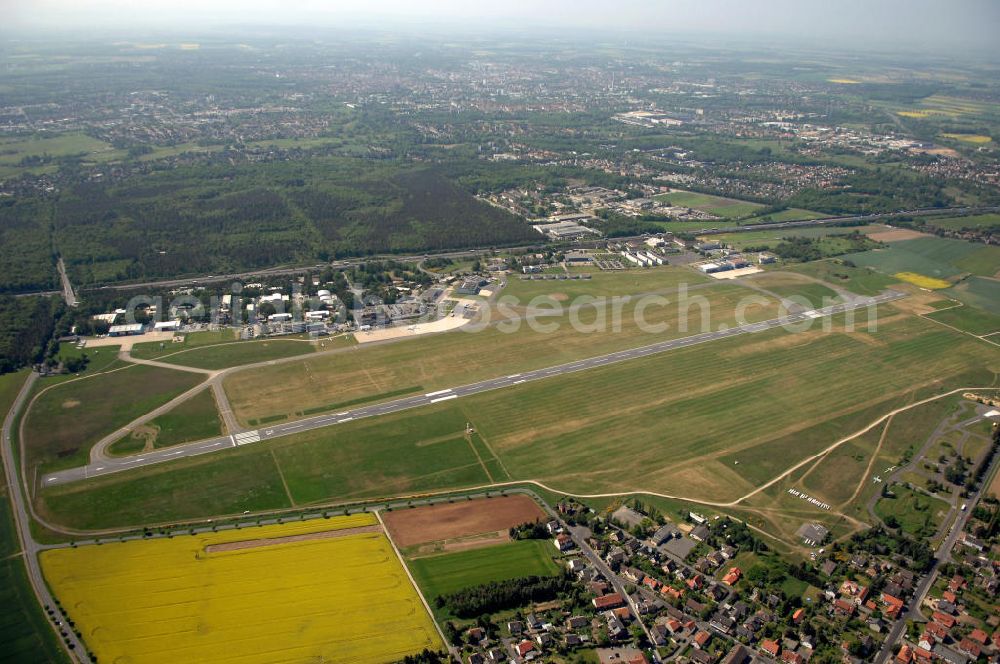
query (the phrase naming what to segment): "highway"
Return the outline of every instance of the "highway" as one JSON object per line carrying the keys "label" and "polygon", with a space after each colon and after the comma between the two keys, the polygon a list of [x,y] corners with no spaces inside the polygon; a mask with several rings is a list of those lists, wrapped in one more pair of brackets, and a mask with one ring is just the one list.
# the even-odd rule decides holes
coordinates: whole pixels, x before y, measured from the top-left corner
{"label": "highway", "polygon": [[[491,248],[482,248],[435,253],[411,254],[386,254],[344,259],[311,265],[282,266],[237,273],[190,276],[142,282],[120,283],[90,287],[85,290],[133,290],[155,288],[167,288],[239,281],[257,277],[291,275],[331,267],[338,269],[375,260],[422,261],[426,258],[464,258],[490,254]],[[967,215],[1000,212],[1000,206],[984,207],[963,207],[918,209],[876,214],[839,216],[808,220],[743,225],[729,228],[713,228],[708,226],[712,221],[706,221],[706,228],[689,231],[697,235],[705,235],[827,225],[855,222],[874,222],[904,216]],[[640,239],[636,236],[584,241],[570,245],[579,248],[593,248],[606,245],[609,241],[618,242]],[[505,247],[504,251],[519,251],[542,250],[559,246],[542,242],[518,247]],[[49,295],[53,292],[22,293],[17,296]],[[72,288],[67,292],[65,286],[69,279],[64,279],[63,295],[72,294]]]}
{"label": "highway", "polygon": [[60,257],[58,260],[57,265],[62,287],[62,294],[68,307],[75,307],[78,305],[78,300],[74,292],[73,287],[66,270],[64,260]]}
{"label": "highway", "polygon": [[525,372],[480,381],[464,385],[346,410],[335,414],[327,414],[162,449],[127,457],[96,459],[86,465],[49,474],[42,478],[43,486],[54,486],[175,460],[219,451],[228,448],[253,444],[263,440],[291,435],[360,419],[380,416],[544,379],[610,365],[739,335],[757,333],[784,326],[801,324],[848,311],[884,303],[904,297],[904,293],[888,290],[875,297],[861,298],[819,309],[799,312],[779,318],[707,332]]}

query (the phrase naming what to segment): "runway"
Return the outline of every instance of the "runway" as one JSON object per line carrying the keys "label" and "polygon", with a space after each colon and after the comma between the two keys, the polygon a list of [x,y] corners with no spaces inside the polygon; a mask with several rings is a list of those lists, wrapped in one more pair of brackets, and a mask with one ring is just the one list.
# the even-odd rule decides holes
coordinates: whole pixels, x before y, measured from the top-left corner
{"label": "runway", "polygon": [[389,414],[534,381],[560,376],[744,334],[752,334],[784,326],[800,324],[857,309],[861,309],[902,298],[905,294],[889,290],[875,297],[861,298],[820,309],[799,312],[775,319],[702,333],[553,366],[509,375],[427,393],[360,407],[333,414],[327,414],[176,446],[128,457],[100,459],[86,465],[49,474],[42,478],[42,486],[55,486],[183,458],[216,452],[228,448],[254,444],[268,439],[291,435],[361,419]]}

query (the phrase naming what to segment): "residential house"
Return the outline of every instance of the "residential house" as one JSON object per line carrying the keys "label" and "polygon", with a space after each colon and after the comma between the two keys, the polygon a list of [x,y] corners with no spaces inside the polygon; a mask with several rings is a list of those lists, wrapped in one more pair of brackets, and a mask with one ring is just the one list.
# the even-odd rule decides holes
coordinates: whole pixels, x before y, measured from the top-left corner
{"label": "residential house", "polygon": [[703,525],[700,525],[695,528],[689,533],[689,537],[694,540],[700,542],[704,542],[708,537],[710,532],[707,526]]}
{"label": "residential house", "polygon": [[736,644],[727,654],[722,660],[720,664],[749,664],[752,658],[752,654],[746,647],[741,644]]}
{"label": "residential house", "polygon": [[780,653],[780,646],[777,641],[769,639],[763,639],[760,644],[759,647],[762,652],[776,658]]}
{"label": "residential house", "polygon": [[730,568],[726,575],[723,577],[722,582],[730,586],[734,586],[738,582],[742,575],[742,570],[738,567],[735,566]]}
{"label": "residential house", "polygon": [[601,611],[617,608],[624,605],[624,600],[619,593],[613,593],[601,596],[593,599],[592,602],[595,608]]}

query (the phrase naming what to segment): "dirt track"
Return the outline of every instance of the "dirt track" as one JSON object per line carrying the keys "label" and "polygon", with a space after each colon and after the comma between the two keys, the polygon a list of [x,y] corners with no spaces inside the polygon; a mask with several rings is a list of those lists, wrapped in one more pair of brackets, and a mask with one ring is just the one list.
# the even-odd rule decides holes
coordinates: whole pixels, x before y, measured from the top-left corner
{"label": "dirt track", "polygon": [[509,529],[513,526],[545,518],[544,512],[530,497],[522,495],[443,503],[430,506],[384,513],[382,517],[390,534],[397,545],[402,548],[414,545]]}

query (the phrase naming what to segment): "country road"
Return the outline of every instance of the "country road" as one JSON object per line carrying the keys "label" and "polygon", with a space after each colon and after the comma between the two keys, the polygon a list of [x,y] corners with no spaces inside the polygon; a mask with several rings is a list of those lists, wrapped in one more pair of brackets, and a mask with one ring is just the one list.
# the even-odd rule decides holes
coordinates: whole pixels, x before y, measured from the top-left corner
{"label": "country road", "polygon": [[[45,582],[40,567],[38,555],[42,548],[33,537],[30,526],[31,522],[25,502],[25,494],[18,480],[13,449],[12,426],[17,414],[23,406],[38,378],[38,374],[32,371],[4,419],[0,439],[5,477],[18,539],[21,549],[29,581],[40,607],[55,607],[56,603]],[[91,662],[82,643],[71,630],[66,630],[66,642],[72,644],[71,659],[82,662]],[[57,635],[57,641],[63,641]]]}
{"label": "country road", "polygon": [[[780,327],[805,323],[841,313],[892,301],[904,297],[903,293],[889,290],[875,297],[856,299],[817,310],[803,311],[770,320],[707,332],[516,374],[493,378],[474,383],[360,407],[333,414],[327,414],[249,431],[232,432],[227,435],[125,457],[107,457],[104,449],[113,439],[110,435],[96,445],[87,465],[52,473],[42,478],[43,486],[54,486],[222,450],[365,418],[379,416],[544,379],[609,365],[744,334],[756,333]],[[219,381],[224,370],[210,375],[209,381]],[[177,398],[190,398],[194,389]],[[121,430],[112,435],[119,436]]]}

